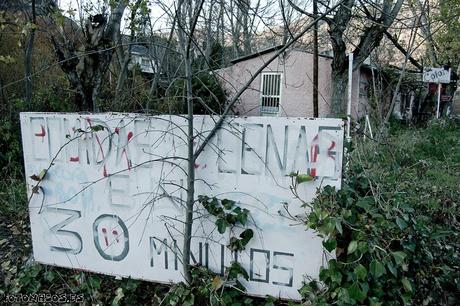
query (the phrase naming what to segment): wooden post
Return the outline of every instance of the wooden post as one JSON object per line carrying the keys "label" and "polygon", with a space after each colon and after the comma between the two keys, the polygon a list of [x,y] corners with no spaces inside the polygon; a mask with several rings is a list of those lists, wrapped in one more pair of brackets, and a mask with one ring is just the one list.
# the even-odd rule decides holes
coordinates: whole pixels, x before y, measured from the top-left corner
{"label": "wooden post", "polygon": [[440,108],[440,104],[441,88],[441,84],[442,83],[438,82],[438,89],[437,106],[436,113],[436,117],[438,120],[440,116],[439,112]]}
{"label": "wooden post", "polygon": [[347,114],[347,141],[350,142],[351,140],[350,130],[351,126],[351,113],[352,93],[352,83],[353,63],[353,53],[350,53],[349,56],[348,78],[348,93]]}

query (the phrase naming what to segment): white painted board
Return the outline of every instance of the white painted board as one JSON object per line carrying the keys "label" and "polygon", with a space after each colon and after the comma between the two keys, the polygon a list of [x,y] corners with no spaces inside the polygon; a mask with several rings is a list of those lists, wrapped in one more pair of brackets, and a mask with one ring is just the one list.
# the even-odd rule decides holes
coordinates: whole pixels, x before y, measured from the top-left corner
{"label": "white painted board", "polygon": [[[186,180],[186,119],[179,116],[145,116],[137,114],[101,114],[93,115],[38,113],[21,113],[21,123],[28,193],[31,198],[29,205],[34,256],[37,261],[42,263],[164,283],[183,282],[181,260],[182,239]],[[340,188],[343,151],[343,121],[338,119],[322,119],[255,117],[239,118],[233,117],[228,119],[220,131],[196,161],[196,195],[205,195],[236,200],[241,207],[250,210],[251,221],[248,227],[254,229],[255,235],[243,253],[232,254],[227,247],[230,236],[239,234],[243,229],[234,229],[234,233],[218,234],[213,218],[197,203],[193,231],[192,260],[220,273],[235,259],[249,272],[249,281],[242,280],[249,294],[261,296],[270,295],[295,300],[300,298],[298,291],[306,277],[318,277],[320,267],[328,260],[321,239],[312,231],[279,213],[286,204],[291,215],[306,215],[307,212],[293,196],[289,188],[291,180],[286,175],[295,171],[317,175],[317,180],[299,185],[301,197],[309,202],[313,198],[318,187],[328,185]],[[196,148],[212,127],[216,119],[209,116],[195,116]],[[49,171],[32,196],[32,189],[38,183],[30,177],[49,167]]]}
{"label": "white painted board", "polygon": [[451,71],[451,69],[438,68],[428,67],[424,67],[423,72],[423,82],[436,83],[450,83]]}

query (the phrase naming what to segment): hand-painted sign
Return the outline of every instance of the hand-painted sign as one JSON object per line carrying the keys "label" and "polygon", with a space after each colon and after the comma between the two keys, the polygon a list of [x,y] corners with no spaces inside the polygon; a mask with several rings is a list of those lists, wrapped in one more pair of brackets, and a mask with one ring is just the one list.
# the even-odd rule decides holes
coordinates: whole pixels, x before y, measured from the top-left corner
{"label": "hand-painted sign", "polygon": [[451,69],[425,67],[423,71],[423,82],[434,83],[450,83],[451,71]]}
{"label": "hand-painted sign", "polygon": [[[181,261],[187,162],[186,142],[187,120],[179,116],[164,116],[150,117],[133,114],[100,114],[96,115],[21,113],[21,122],[28,192],[31,199],[29,205],[34,255],[37,262],[165,283],[183,282]],[[291,180],[287,175],[292,172],[309,173],[318,179],[300,185],[299,197],[310,202],[319,186],[331,185],[340,188],[343,138],[343,122],[337,119],[316,119],[252,117],[247,118],[229,118],[221,129],[195,162],[196,180],[195,194],[235,200],[243,208],[249,209],[251,222],[248,226],[255,231],[254,237],[243,252],[232,253],[227,247],[230,236],[238,235],[243,229],[233,228],[222,235],[217,232],[214,219],[197,202],[194,218],[191,261],[223,274],[232,261],[237,261],[248,271],[249,281],[241,280],[250,294],[264,296],[268,294],[290,299],[300,299],[298,291],[306,277],[317,277],[326,255],[321,239],[291,218],[308,213],[293,196],[289,188]],[[196,116],[194,120],[196,148],[200,145],[213,126],[216,118],[208,116]],[[44,177],[42,169],[48,169]]]}

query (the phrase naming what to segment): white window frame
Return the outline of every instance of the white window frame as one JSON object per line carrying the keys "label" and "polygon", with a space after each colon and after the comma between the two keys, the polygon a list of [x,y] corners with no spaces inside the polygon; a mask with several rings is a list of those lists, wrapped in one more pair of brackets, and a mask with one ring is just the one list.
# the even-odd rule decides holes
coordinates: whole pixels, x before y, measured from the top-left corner
{"label": "white window frame", "polygon": [[[260,115],[263,116],[278,116],[280,113],[281,108],[282,104],[282,91],[283,73],[281,72],[262,72],[261,74],[260,87],[260,101],[259,105],[260,109]],[[265,76],[269,76],[270,75],[275,76],[279,76],[280,83],[279,86],[279,93],[278,95],[274,95],[264,94],[264,82]],[[263,103],[263,98],[266,98],[264,97],[273,98],[278,98],[278,106],[276,110],[274,106],[272,110],[271,109],[270,111],[269,106],[264,106]],[[275,86],[275,84],[271,84],[273,85],[268,85],[271,86]]]}
{"label": "white window frame", "polygon": [[149,59],[144,57],[141,57],[141,65],[147,67],[151,65],[151,63]]}

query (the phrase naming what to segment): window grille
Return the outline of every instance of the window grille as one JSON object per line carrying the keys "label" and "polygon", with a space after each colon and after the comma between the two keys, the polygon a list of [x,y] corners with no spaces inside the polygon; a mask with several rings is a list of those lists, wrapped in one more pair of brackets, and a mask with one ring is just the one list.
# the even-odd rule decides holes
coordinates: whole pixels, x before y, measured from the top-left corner
{"label": "window grille", "polygon": [[261,114],[278,114],[281,100],[281,79],[282,73],[262,73],[261,88]]}

